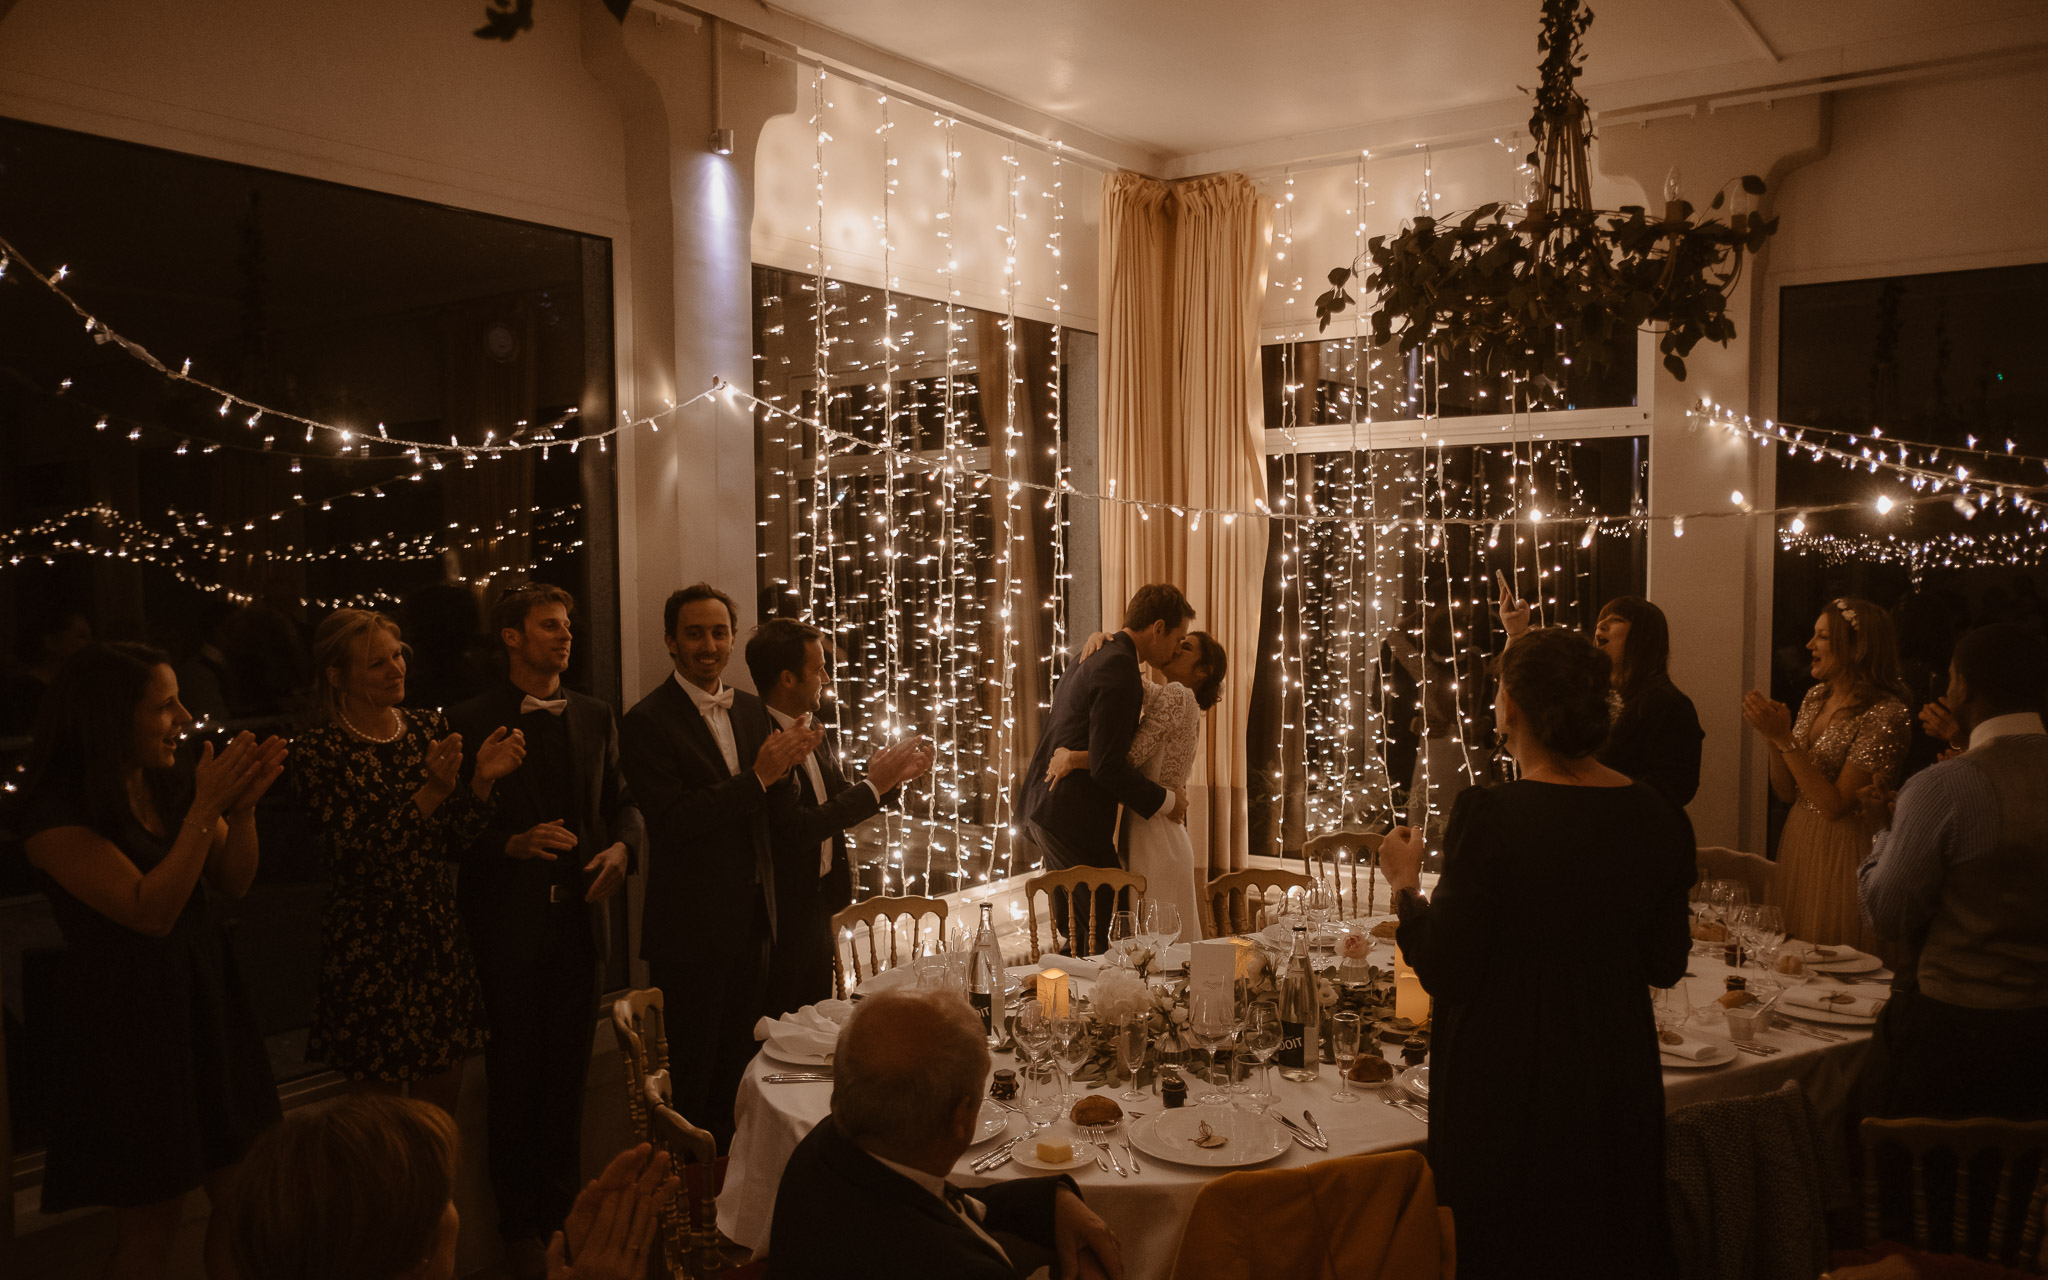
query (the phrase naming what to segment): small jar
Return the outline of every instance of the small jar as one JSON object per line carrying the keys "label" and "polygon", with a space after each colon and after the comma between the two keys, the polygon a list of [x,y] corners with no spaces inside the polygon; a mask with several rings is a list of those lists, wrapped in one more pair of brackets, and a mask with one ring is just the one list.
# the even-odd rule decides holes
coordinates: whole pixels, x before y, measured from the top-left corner
{"label": "small jar", "polygon": [[1729,992],[1746,990],[1746,978],[1739,974],[1732,974],[1725,977],[1725,989]]}
{"label": "small jar", "polygon": [[1167,1068],[1162,1070],[1160,1082],[1160,1094],[1163,1106],[1169,1108],[1177,1108],[1185,1106],[1187,1099],[1187,1085],[1177,1071]]}
{"label": "small jar", "polygon": [[1421,1036],[1413,1036],[1404,1041],[1402,1047],[1402,1059],[1404,1064],[1410,1066],[1421,1065],[1427,1058],[1429,1051],[1429,1041]]}
{"label": "small jar", "polygon": [[1015,1101],[1018,1095],[1018,1083],[1015,1071],[1011,1069],[998,1069],[994,1073],[990,1089],[991,1098],[998,1101]]}

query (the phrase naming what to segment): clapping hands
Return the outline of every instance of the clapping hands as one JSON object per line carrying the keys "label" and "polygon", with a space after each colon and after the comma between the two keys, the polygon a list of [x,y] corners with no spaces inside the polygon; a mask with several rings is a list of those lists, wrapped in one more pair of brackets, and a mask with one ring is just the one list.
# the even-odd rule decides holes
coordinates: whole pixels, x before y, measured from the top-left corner
{"label": "clapping hands", "polygon": [[885,793],[904,783],[922,775],[930,768],[934,758],[934,746],[920,735],[878,750],[868,761],[867,778],[880,793]]}
{"label": "clapping hands", "polygon": [[246,798],[250,807],[275,777],[282,769],[283,744],[274,737],[259,748],[252,733],[245,731],[239,734],[216,754],[211,742],[202,744],[194,775],[195,791],[190,813],[200,821],[209,821],[237,811]]}
{"label": "clapping hands", "polygon": [[586,1185],[569,1211],[562,1230],[554,1234],[547,1251],[549,1280],[639,1280],[646,1275],[648,1252],[659,1224],[659,1211],[675,1194],[680,1181],[671,1175],[669,1156],[644,1143],[618,1154],[597,1179]]}
{"label": "clapping hands", "polygon": [[1759,692],[1752,690],[1745,694],[1741,710],[1744,719],[1768,741],[1770,745],[1782,751],[1791,745],[1793,717],[1786,705],[1771,699]]}
{"label": "clapping hands", "polygon": [[523,762],[525,747],[523,732],[502,726],[492,733],[476,751],[475,772],[477,779],[486,782],[493,782],[514,772]]}
{"label": "clapping hands", "polygon": [[765,791],[815,750],[824,737],[824,730],[807,717],[775,731],[764,740],[753,765],[753,771]]}

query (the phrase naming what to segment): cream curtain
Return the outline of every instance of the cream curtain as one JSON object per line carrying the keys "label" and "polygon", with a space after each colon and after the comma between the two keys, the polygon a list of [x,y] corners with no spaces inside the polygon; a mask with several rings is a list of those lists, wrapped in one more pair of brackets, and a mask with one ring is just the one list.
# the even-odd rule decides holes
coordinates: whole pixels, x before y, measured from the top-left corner
{"label": "cream curtain", "polygon": [[[1101,237],[1100,462],[1105,492],[1199,508],[1259,510],[1266,496],[1257,318],[1264,286],[1262,213],[1251,181],[1234,173],[1169,185],[1125,172],[1105,181]],[[1135,588],[1157,580],[1181,585],[1198,611],[1192,628],[1212,634],[1229,653],[1229,672],[1220,701],[1208,715],[1190,789],[1190,831],[1211,875],[1243,865],[1248,851],[1246,725],[1256,659],[1268,529],[1264,519],[1189,518],[1105,503],[1101,519],[1104,626],[1114,628]]]}

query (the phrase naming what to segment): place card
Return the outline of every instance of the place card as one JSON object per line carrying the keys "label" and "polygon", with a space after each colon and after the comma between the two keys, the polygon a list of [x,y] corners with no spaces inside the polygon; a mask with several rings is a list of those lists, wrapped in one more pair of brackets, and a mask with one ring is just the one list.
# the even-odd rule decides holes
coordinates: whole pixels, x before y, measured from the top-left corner
{"label": "place card", "polygon": [[1189,980],[1188,989],[1191,998],[1197,994],[1212,993],[1222,999],[1231,999],[1235,994],[1239,949],[1232,938],[1196,941],[1190,944]]}

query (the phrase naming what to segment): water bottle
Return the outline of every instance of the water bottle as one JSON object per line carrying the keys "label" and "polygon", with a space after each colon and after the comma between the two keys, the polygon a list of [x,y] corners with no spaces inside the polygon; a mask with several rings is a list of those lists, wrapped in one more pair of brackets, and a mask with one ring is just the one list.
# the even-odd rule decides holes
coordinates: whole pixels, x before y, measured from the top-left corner
{"label": "water bottle", "polygon": [[988,1042],[992,1048],[1005,1038],[1005,1021],[996,1011],[1002,1007],[1006,994],[1006,972],[992,920],[992,904],[985,902],[980,905],[980,923],[970,951],[968,989],[970,1002],[983,1023]]}
{"label": "water bottle", "polygon": [[1293,946],[1281,991],[1280,1010],[1282,1040],[1277,1056],[1281,1075],[1290,1081],[1311,1082],[1318,1079],[1321,1051],[1319,1040],[1320,1012],[1316,978],[1310,964],[1306,926],[1296,925],[1293,930]]}

